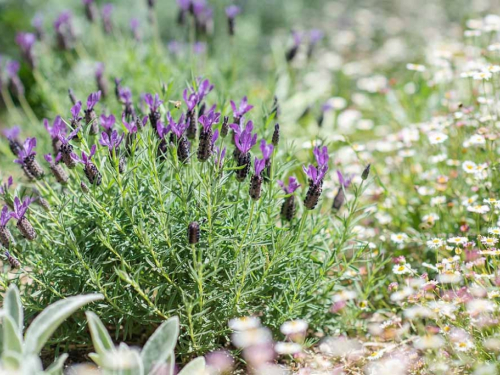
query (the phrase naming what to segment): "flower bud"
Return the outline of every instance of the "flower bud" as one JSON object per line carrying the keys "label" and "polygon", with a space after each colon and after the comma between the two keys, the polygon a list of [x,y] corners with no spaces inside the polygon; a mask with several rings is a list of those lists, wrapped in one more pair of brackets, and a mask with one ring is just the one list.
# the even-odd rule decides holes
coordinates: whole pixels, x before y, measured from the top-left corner
{"label": "flower bud", "polygon": [[191,222],[188,227],[188,240],[189,244],[195,244],[199,242],[200,237],[200,233],[199,224],[196,222]]}

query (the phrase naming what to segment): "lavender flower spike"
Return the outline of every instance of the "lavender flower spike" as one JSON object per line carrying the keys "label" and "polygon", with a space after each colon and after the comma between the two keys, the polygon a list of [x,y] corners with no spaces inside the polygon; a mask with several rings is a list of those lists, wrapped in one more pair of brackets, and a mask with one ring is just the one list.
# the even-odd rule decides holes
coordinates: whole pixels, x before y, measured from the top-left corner
{"label": "lavender flower spike", "polygon": [[16,42],[21,49],[21,53],[24,59],[32,70],[35,66],[35,60],[33,51],[33,47],[36,41],[36,37],[35,34],[31,33],[19,32],[16,37]]}
{"label": "lavender flower spike", "polygon": [[259,146],[263,156],[264,160],[266,160],[266,165],[268,160],[269,161],[274,149],[274,147],[272,143],[268,145],[264,139],[262,139]]}
{"label": "lavender flower spike", "polygon": [[11,212],[11,217],[17,219],[17,227],[21,233],[27,240],[31,241],[36,238],[36,233],[31,223],[27,220],[25,216],[30,204],[35,200],[27,196],[22,203],[18,197],[15,197],[14,202],[14,212]]}
{"label": "lavender flower spike", "polygon": [[103,115],[100,116],[100,121],[101,125],[105,130],[108,135],[110,135],[113,129],[113,127],[116,121],[115,116],[112,114],[108,116],[107,116],[103,114]]}
{"label": "lavender flower spike", "polygon": [[58,137],[61,143],[60,149],[61,157],[66,166],[71,169],[75,167],[76,163],[73,157],[72,158],[73,152],[73,146],[69,143],[77,134],[80,130],[80,127],[78,127],[74,130],[66,137],[60,134],[59,133]]}
{"label": "lavender flower spike", "polygon": [[63,185],[67,183],[69,179],[69,176],[59,163],[62,157],[62,153],[58,153],[55,159],[54,160],[52,156],[53,155],[49,154],[44,155],[45,160],[49,163],[49,169],[50,167],[52,173],[57,181],[58,182]]}
{"label": "lavender flower spike", "polygon": [[79,158],[76,154],[72,153],[72,158],[78,162],[82,163],[84,166],[84,170],[86,175],[88,179],[91,184],[100,185],[102,181],[102,176],[95,165],[92,161],[92,157],[95,155],[96,149],[95,143],[91,148],[89,155],[82,151],[81,158]]}
{"label": "lavender flower spike", "polygon": [[156,130],[156,125],[159,120],[160,120],[161,116],[160,111],[159,113],[159,108],[163,102],[160,98],[158,94],[156,93],[154,97],[150,94],[148,93],[144,96],[144,100],[147,105],[148,105],[149,109],[149,117],[150,123],[154,130],[155,128]]}
{"label": "lavender flower spike", "polygon": [[16,156],[18,155],[22,148],[22,146],[19,140],[20,128],[19,126],[15,126],[13,127],[8,129],[4,129],[2,133],[6,137],[9,142],[9,147],[12,153]]}
{"label": "lavender flower spike", "polygon": [[101,134],[101,139],[100,137],[99,143],[103,146],[109,147],[108,148],[111,154],[112,153],[114,149],[116,153],[116,151],[123,140],[125,134],[123,133],[119,138],[117,130],[113,130],[110,136],[109,134],[103,131]]}
{"label": "lavender flower spike", "polygon": [[11,214],[10,213],[7,205],[4,205],[0,214],[0,243],[3,247],[7,249],[9,248],[12,236],[8,228],[6,227],[8,222],[11,218]]}
{"label": "lavender flower spike", "polygon": [[87,124],[91,126],[90,134],[95,135],[99,133],[99,127],[97,119],[97,115],[94,110],[95,105],[98,103],[101,97],[101,91],[99,91],[92,93],[88,96],[87,103],[87,108],[85,111],[85,120]]}
{"label": "lavender flower spike", "polygon": [[20,67],[19,62],[15,61],[9,61],[6,65],[6,70],[8,78],[9,86],[10,91],[17,97],[23,96],[25,91],[24,86],[19,77],[18,74]]}
{"label": "lavender flower spike", "polygon": [[54,151],[54,155],[58,153],[61,145],[61,143],[58,136],[59,134],[66,135],[66,126],[59,115],[54,119],[53,126],[50,126],[49,121],[46,119],[43,120],[44,126],[51,138]]}
{"label": "lavender flower spike", "polygon": [[113,27],[112,20],[111,16],[113,11],[113,4],[109,3],[107,3],[103,5],[102,10],[102,15],[103,27],[105,31],[107,34],[111,34]]}
{"label": "lavender flower spike", "polygon": [[6,183],[2,184],[0,184],[0,195],[5,195],[10,187],[13,185],[13,177],[11,176],[9,176]]}
{"label": "lavender flower spike", "polygon": [[303,37],[301,33],[297,31],[292,31],[293,43],[292,47],[290,48],[286,54],[286,59],[289,63],[290,62],[294,59],[298,51],[300,45],[302,41],[302,37]]}
{"label": "lavender flower spike", "polygon": [[339,188],[336,195],[335,195],[332,207],[333,210],[339,210],[342,206],[345,201],[345,191],[350,185],[352,181],[353,175],[350,175],[346,177],[339,171],[337,171],[337,175],[341,186]]}
{"label": "lavender flower spike", "polygon": [[85,13],[87,18],[89,22],[93,22],[96,20],[97,16],[97,10],[95,6],[94,0],[82,0],[83,5],[84,3],[85,9]]}
{"label": "lavender flower spike", "polygon": [[36,153],[34,150],[37,143],[36,138],[27,138],[23,145],[23,147],[19,153],[18,158],[14,162],[21,165],[23,170],[29,179],[40,179],[44,176],[44,172],[42,168],[35,158]]}
{"label": "lavender flower spike", "polygon": [[266,163],[266,159],[261,159],[255,158],[254,167],[254,174],[251,179],[250,185],[249,194],[252,199],[257,200],[261,197],[261,189],[263,178],[261,174],[265,167]]}
{"label": "lavender flower spike", "polygon": [[323,180],[325,175],[327,171],[327,168],[317,168],[313,165],[309,165],[308,169],[303,165],[303,169],[309,180],[309,188],[304,201],[304,204],[307,209],[311,210],[315,208],[318,202],[320,196],[322,192]]}
{"label": "lavender flower spike", "polygon": [[237,166],[243,168],[236,170],[236,177],[238,181],[242,182],[246,177],[250,169],[251,164],[251,160],[249,150],[255,145],[257,141],[257,134],[252,134],[253,126],[252,121],[248,121],[246,125],[244,130],[241,130],[238,125],[234,124],[233,123],[232,127],[235,132],[234,138],[236,147],[235,153],[234,155],[237,161]]}
{"label": "lavender flower spike", "polygon": [[235,102],[231,100],[230,103],[233,110],[233,121],[238,124],[239,124],[243,116],[253,108],[253,105],[250,105],[249,106],[247,96],[243,97],[238,108],[235,103]]}
{"label": "lavender flower spike", "polygon": [[[202,115],[199,119],[199,122],[202,126],[199,137],[198,160],[203,162],[209,159],[213,152],[214,138],[214,133],[212,127],[215,124],[219,123],[220,119],[220,113],[215,113],[215,106],[213,106],[206,115]],[[218,137],[218,131],[217,134]]]}
{"label": "lavender flower spike", "polygon": [[228,21],[228,25],[229,33],[232,37],[235,33],[235,19],[237,15],[241,12],[241,10],[238,6],[234,5],[231,5],[225,9],[226,14]]}
{"label": "lavender flower spike", "polygon": [[295,215],[296,209],[296,202],[294,193],[301,185],[297,183],[297,179],[294,177],[289,177],[289,183],[286,187],[282,181],[278,181],[278,183],[285,193],[289,195],[285,200],[282,206],[281,211],[281,215],[282,219],[287,221],[291,221]]}
{"label": "lavender flower spike", "polygon": [[322,147],[324,148],[316,147],[314,148],[313,153],[315,157],[317,162],[318,168],[324,168],[328,169],[328,163],[329,159],[328,150],[326,146]]}
{"label": "lavender flower spike", "polygon": [[104,74],[105,67],[104,63],[100,62],[99,61],[96,65],[95,75],[97,86],[100,93],[101,91],[102,97],[106,97],[108,93],[108,85],[105,79]]}
{"label": "lavender flower spike", "polygon": [[80,124],[81,119],[82,121],[82,116],[81,118],[80,113],[82,105],[81,101],[79,101],[75,103],[71,109],[71,112],[72,116],[70,124],[72,129],[77,129]]}

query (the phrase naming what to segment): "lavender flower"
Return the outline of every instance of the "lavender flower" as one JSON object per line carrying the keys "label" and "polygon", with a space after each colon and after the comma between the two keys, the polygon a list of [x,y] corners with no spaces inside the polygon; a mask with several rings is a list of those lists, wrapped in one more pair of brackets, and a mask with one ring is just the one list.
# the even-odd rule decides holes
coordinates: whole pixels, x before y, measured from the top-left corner
{"label": "lavender flower", "polygon": [[[206,115],[202,115],[198,120],[202,127],[200,133],[199,139],[198,158],[199,161],[203,162],[209,159],[213,152],[214,139],[213,125],[219,123],[220,119],[220,113],[215,113],[215,106],[213,106]],[[216,132],[218,138],[218,129]]]}
{"label": "lavender flower", "polygon": [[71,109],[72,118],[71,119],[70,124],[73,129],[74,129],[78,128],[82,119],[80,115],[80,113],[82,105],[81,101],[77,101]]}
{"label": "lavender flower", "polygon": [[119,138],[117,130],[113,130],[110,136],[108,133],[104,132],[101,133],[101,137],[99,141],[99,143],[103,146],[109,147],[108,148],[111,155],[114,149],[115,155],[119,146],[123,140],[125,134],[123,133]]}
{"label": "lavender flower", "polygon": [[99,130],[99,125],[97,119],[97,115],[94,110],[95,105],[98,103],[101,97],[101,90],[96,92],[92,93],[88,96],[87,101],[87,108],[85,111],[85,120],[87,124],[91,127],[90,134],[94,135],[98,134]]}
{"label": "lavender flower", "polygon": [[279,180],[278,184],[287,195],[290,196],[286,197],[281,208],[281,212],[280,212],[282,219],[287,221],[291,221],[295,215],[296,209],[296,201],[294,193],[300,186],[298,183],[296,178],[291,176],[287,187],[283,182]]}
{"label": "lavender flower", "polygon": [[159,95],[156,93],[154,97],[151,94],[147,93],[144,97],[144,99],[149,108],[149,117],[150,123],[154,130],[155,128],[156,130],[156,125],[159,120],[160,120],[161,116],[159,110],[158,110],[161,105],[164,101],[160,100]]}
{"label": "lavender flower", "polygon": [[199,224],[196,222],[191,222],[188,226],[188,240],[189,244],[194,245],[199,242],[200,236],[200,231]]}
{"label": "lavender flower", "polygon": [[316,147],[314,148],[313,153],[316,159],[317,165],[318,165],[318,169],[322,169],[324,168],[328,169],[328,163],[329,159],[328,150],[326,146],[322,147],[324,148]]}
{"label": "lavender flower", "polygon": [[253,105],[249,105],[247,97],[245,95],[241,101],[239,107],[236,106],[235,102],[231,100],[230,102],[233,112],[233,122],[239,124],[241,120],[242,117],[253,108]]}
{"label": "lavender flower", "polygon": [[236,151],[234,155],[237,161],[237,166],[242,168],[237,170],[236,175],[237,180],[241,182],[246,178],[250,169],[251,164],[251,160],[249,150],[255,145],[257,141],[257,134],[252,134],[253,128],[253,121],[248,121],[244,129],[242,129],[236,124],[232,124],[231,127],[234,131],[234,139],[236,147]]}
{"label": "lavender flower", "polygon": [[307,54],[308,58],[311,58],[315,47],[322,38],[323,38],[324,34],[321,30],[317,29],[312,29],[309,33],[309,41],[308,52]]}
{"label": "lavender flower", "polygon": [[289,63],[290,62],[294,59],[297,53],[303,37],[301,33],[296,31],[292,31],[293,43],[292,47],[290,48],[286,54],[286,59]]}
{"label": "lavender flower", "polygon": [[72,16],[70,11],[62,11],[59,15],[55,21],[54,24],[58,46],[62,50],[67,50],[71,48],[74,41],[74,36],[73,27],[71,21]]}
{"label": "lavender flower", "polygon": [[102,181],[102,176],[95,165],[92,161],[92,157],[95,155],[96,149],[95,143],[91,148],[89,155],[82,151],[80,159],[76,154],[72,153],[72,158],[78,162],[84,165],[84,171],[87,178],[91,184],[100,185]]}
{"label": "lavender flower", "polygon": [[68,95],[72,104],[75,105],[77,102],[74,92],[70,87],[68,90]]}
{"label": "lavender flower", "polygon": [[193,44],[193,53],[197,55],[201,55],[205,53],[206,53],[207,45],[205,42],[198,41]]}
{"label": "lavender flower", "polygon": [[368,164],[363,171],[361,175],[361,179],[364,181],[367,180],[368,177],[370,172],[371,164]]}
{"label": "lavender flower", "polygon": [[18,197],[15,197],[14,202],[14,211],[10,213],[10,217],[17,219],[17,227],[23,236],[25,238],[30,241],[34,240],[36,237],[36,233],[31,223],[27,220],[25,216],[30,204],[35,200],[27,196],[22,203]]}
{"label": "lavender flower", "polygon": [[107,3],[103,5],[102,11],[102,15],[103,27],[106,33],[109,34],[111,33],[113,28],[111,16],[113,11],[113,6],[111,3]]}
{"label": "lavender flower", "polygon": [[16,156],[18,155],[21,150],[22,146],[19,140],[20,129],[18,125],[8,129],[4,129],[2,132],[9,142],[9,147],[12,153]]}
{"label": "lavender flower", "polygon": [[310,210],[314,209],[318,202],[320,196],[322,192],[322,188],[324,177],[329,167],[323,168],[318,168],[310,164],[308,168],[303,165],[303,169],[309,180],[309,188],[306,195],[304,202],[305,207]]}
{"label": "lavender flower", "polygon": [[[208,79],[204,79],[198,86],[198,90],[196,91],[197,97],[198,105],[200,105],[208,94],[213,90],[214,86],[214,85],[210,83]],[[195,92],[194,88],[191,88],[192,91]]]}
{"label": "lavender flower", "polygon": [[104,73],[105,67],[104,63],[100,62],[96,64],[96,68],[95,75],[97,85],[99,92],[101,92],[103,97],[106,97],[108,93],[108,85],[104,77]]}
{"label": "lavender flower", "polygon": [[0,185],[0,195],[4,196],[7,194],[8,190],[13,184],[13,177],[11,176],[9,176],[6,183]]}
{"label": "lavender flower", "polygon": [[59,163],[62,157],[62,153],[58,153],[55,159],[53,158],[51,154],[48,154],[44,155],[45,160],[49,163],[49,169],[50,167],[52,173],[58,182],[63,185],[67,183],[69,179],[69,176]]}
{"label": "lavender flower", "polygon": [[16,37],[16,42],[21,49],[21,53],[24,59],[32,70],[35,66],[35,59],[33,51],[33,47],[36,41],[36,37],[35,34],[31,33],[19,32]]}
{"label": "lavender flower", "polygon": [[[189,126],[187,119],[182,114],[178,122],[174,121],[170,114],[166,114],[170,125],[166,128],[166,132],[171,131],[174,136],[175,134],[175,140],[173,140],[177,142],[177,153],[178,157],[181,162],[185,162],[188,160],[190,153],[190,144],[184,135]],[[165,135],[165,133],[162,134]]]}
{"label": "lavender flower", "polygon": [[183,25],[185,22],[186,16],[190,9],[191,5],[191,0],[177,0],[177,3],[179,7],[179,11],[177,19],[177,21],[179,25]]}
{"label": "lavender flower", "polygon": [[130,89],[128,87],[122,88],[118,86],[117,92],[118,92],[117,96],[120,101],[124,106],[124,112],[127,118],[129,119],[136,114],[133,106],[132,97],[132,93]]}
{"label": "lavender flower", "polygon": [[61,154],[61,158],[67,167],[71,169],[75,167],[76,163],[73,157],[72,158],[73,152],[73,146],[69,142],[77,135],[81,128],[78,127],[70,133],[67,137],[60,134],[59,133],[58,137],[61,142],[60,150],[59,150]]}
{"label": "lavender flower", "polygon": [[88,20],[88,21],[93,23],[96,20],[97,16],[97,10],[95,6],[94,0],[82,0],[82,2],[85,8],[85,13]]}
{"label": "lavender flower", "polygon": [[5,251],[5,253],[4,254],[12,269],[20,268],[21,267],[21,263],[12,255],[11,255],[9,251]]}
{"label": "lavender flower", "polygon": [[40,13],[36,13],[31,22],[31,25],[34,27],[36,36],[38,40],[43,40],[45,35],[43,28],[43,17]]}
{"label": "lavender flower", "polygon": [[9,248],[12,236],[9,230],[6,226],[9,221],[12,217],[10,212],[8,206],[4,205],[0,214],[0,242],[4,248],[8,249]]}
{"label": "lavender flower", "polygon": [[272,143],[271,144],[267,144],[265,140],[263,138],[260,143],[260,149],[262,153],[264,162],[265,164],[265,177],[267,181],[270,178],[271,174],[271,157],[273,153],[274,147]]}
{"label": "lavender flower", "polygon": [[235,20],[236,16],[241,12],[241,8],[235,5],[231,5],[225,9],[226,14],[228,21],[228,25],[229,33],[232,37],[235,33]]}
{"label": "lavender flower", "polygon": [[136,120],[129,122],[126,121],[126,112],[123,112],[122,117],[122,122],[126,128],[127,130],[126,142],[125,147],[129,155],[130,153],[131,155],[132,147],[136,138],[136,133],[138,132],[139,126],[143,126],[147,123],[148,117],[149,116],[144,116],[144,117],[141,124],[141,122],[139,118]]}
{"label": "lavender flower", "polygon": [[21,81],[18,75],[19,70],[20,66],[19,62],[12,60],[14,61],[9,61],[6,65],[6,70],[9,84],[9,88],[15,96],[19,97],[24,95],[24,86]]}
{"label": "lavender flower", "polygon": [[107,116],[103,114],[103,115],[100,116],[100,121],[101,125],[105,130],[105,132],[109,135],[110,135],[113,129],[113,127],[116,121],[115,117],[112,113],[108,116]]}
{"label": "lavender flower", "polygon": [[278,123],[275,124],[273,135],[272,138],[272,144],[275,146],[273,147],[277,147],[279,143],[280,133],[280,128]]}
{"label": "lavender flower", "polygon": [[339,210],[342,206],[345,200],[345,191],[350,185],[352,181],[353,175],[350,175],[346,177],[339,171],[337,171],[337,175],[339,180],[340,186],[335,197],[332,205],[332,209],[337,210]]}
{"label": "lavender flower", "polygon": [[36,138],[27,138],[23,145],[23,147],[19,153],[18,158],[14,162],[21,165],[23,170],[29,179],[40,179],[44,176],[44,172],[40,165],[35,158],[36,153],[34,150],[37,143]]}
{"label": "lavender flower", "polygon": [[250,185],[249,194],[252,199],[256,200],[260,199],[261,195],[261,189],[263,178],[261,174],[265,167],[266,163],[265,158],[261,159],[255,158],[254,165],[254,174],[251,179]]}
{"label": "lavender flower", "polygon": [[141,38],[139,32],[139,26],[140,24],[138,19],[136,18],[132,18],[130,21],[130,27],[133,36],[136,41],[140,41]]}
{"label": "lavender flower", "polygon": [[224,139],[227,135],[229,130],[229,118],[228,116],[224,116],[223,121],[221,127],[221,135]]}
{"label": "lavender flower", "polygon": [[58,116],[54,119],[53,126],[51,126],[48,120],[44,118],[43,123],[45,128],[49,134],[52,140],[52,145],[56,155],[59,151],[61,144],[58,136],[59,134],[66,135],[66,124],[62,120],[60,116]]}

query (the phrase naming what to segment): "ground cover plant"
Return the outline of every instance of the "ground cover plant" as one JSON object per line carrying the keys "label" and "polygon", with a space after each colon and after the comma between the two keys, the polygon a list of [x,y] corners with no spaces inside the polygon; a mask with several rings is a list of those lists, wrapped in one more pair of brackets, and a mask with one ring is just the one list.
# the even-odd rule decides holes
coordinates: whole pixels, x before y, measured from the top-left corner
{"label": "ground cover plant", "polygon": [[[46,366],[65,351],[71,363],[95,361],[103,373],[149,371],[140,353],[148,353],[151,340],[169,347],[157,371],[171,374],[197,356],[204,356],[185,369],[197,373],[388,374],[495,374],[498,369],[498,199],[497,178],[499,17],[494,14],[497,4],[476,1],[459,4],[447,2],[315,2],[309,7],[297,0],[278,13],[281,1],[271,2],[268,9],[250,2],[217,4],[200,1],[181,1],[164,6],[144,1],[132,16],[127,6],[86,1],[41,23],[39,13],[29,31],[17,34],[15,52],[2,60],[2,207],[0,234],[4,255],[3,291],[17,283],[29,323],[49,305],[81,294],[100,293],[104,300],[65,321],[43,348],[41,356]],[[173,315],[179,317],[179,340],[172,356],[177,336]],[[36,4],[27,14],[44,8]],[[73,371],[91,371],[80,366]]]}

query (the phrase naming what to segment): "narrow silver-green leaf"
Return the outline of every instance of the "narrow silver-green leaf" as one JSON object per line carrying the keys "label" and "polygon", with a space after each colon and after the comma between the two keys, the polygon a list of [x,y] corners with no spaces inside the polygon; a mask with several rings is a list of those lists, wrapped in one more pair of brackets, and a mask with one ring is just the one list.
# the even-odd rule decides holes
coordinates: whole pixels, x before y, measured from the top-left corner
{"label": "narrow silver-green leaf", "polygon": [[155,363],[164,363],[168,358],[175,347],[179,332],[179,321],[178,317],[172,317],[163,323],[153,334],[146,343],[142,351],[141,355],[145,373],[149,374],[152,368]]}
{"label": "narrow silver-green leaf", "polygon": [[63,354],[55,361],[49,366],[45,372],[48,375],[62,375],[63,373],[63,369],[64,363],[68,357],[68,354]]}
{"label": "narrow silver-green leaf", "polygon": [[15,284],[11,284],[7,290],[4,299],[4,309],[7,314],[12,318],[16,325],[18,329],[20,337],[22,335],[24,322],[23,308],[20,296],[19,290]]}
{"label": "narrow silver-green leaf", "polygon": [[102,355],[105,351],[112,350],[114,346],[113,342],[108,332],[103,324],[99,318],[95,313],[91,312],[86,312],[87,319],[90,331],[93,344],[96,351],[98,355]]}
{"label": "narrow silver-green leaf", "polygon": [[190,362],[188,365],[186,365],[178,375],[204,375],[206,366],[204,357],[198,357]]}
{"label": "narrow silver-green leaf", "polygon": [[93,294],[91,295],[87,295],[71,297],[57,302],[49,306],[38,315],[26,331],[24,353],[27,354],[36,354],[40,352],[46,342],[61,323],[81,307],[91,302],[103,299],[102,294]]}
{"label": "narrow silver-green leaf", "polygon": [[3,331],[4,344],[3,348],[4,352],[10,351],[15,352],[21,354],[22,352],[22,345],[21,338],[17,329],[17,325],[12,318],[8,315],[3,315],[3,323],[2,325]]}

